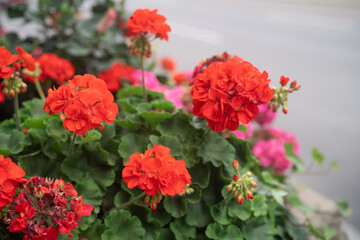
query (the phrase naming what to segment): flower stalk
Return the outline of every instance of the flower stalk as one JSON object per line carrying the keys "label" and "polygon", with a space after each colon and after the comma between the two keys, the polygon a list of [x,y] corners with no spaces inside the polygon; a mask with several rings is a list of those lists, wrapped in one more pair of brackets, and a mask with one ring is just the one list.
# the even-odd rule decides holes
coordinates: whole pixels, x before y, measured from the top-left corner
{"label": "flower stalk", "polygon": [[38,76],[34,76],[34,81],[36,89],[39,95],[44,102],[46,98],[40,83],[38,79]]}
{"label": "flower stalk", "polygon": [[73,150],[75,144],[76,136],[75,132],[74,131],[72,139],[70,143],[69,148],[68,156],[70,156]]}
{"label": "flower stalk", "polygon": [[20,125],[20,121],[19,106],[18,94],[15,90],[14,97],[14,110],[15,116],[16,126],[18,131],[21,131]]}

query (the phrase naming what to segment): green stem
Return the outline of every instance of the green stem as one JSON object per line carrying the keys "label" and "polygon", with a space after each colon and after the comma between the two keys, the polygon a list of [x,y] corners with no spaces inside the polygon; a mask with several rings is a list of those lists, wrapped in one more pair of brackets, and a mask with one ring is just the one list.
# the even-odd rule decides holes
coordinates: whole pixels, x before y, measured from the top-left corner
{"label": "green stem", "polygon": [[131,200],[127,201],[129,202],[124,203],[121,205],[120,206],[111,208],[111,209],[104,214],[101,220],[104,220],[107,215],[112,211],[124,208],[134,203],[135,202],[136,202],[146,195],[146,192],[144,192],[140,194],[136,197]]}
{"label": "green stem", "polygon": [[74,131],[73,136],[71,142],[69,146],[69,150],[68,155],[69,157],[72,152],[75,144],[76,136],[75,132]]}
{"label": "green stem", "polygon": [[46,98],[44,93],[40,84],[40,82],[39,82],[37,77],[34,77],[34,80],[35,86],[39,95],[41,98],[41,99],[45,101]]}
{"label": "green stem", "polygon": [[142,74],[142,80],[143,90],[143,94],[144,102],[148,102],[146,91],[145,81],[144,74],[144,65],[143,61],[144,63],[143,51],[141,51],[140,58],[140,63]]}
{"label": "green stem", "polygon": [[221,203],[228,201],[232,196],[233,198],[233,194],[228,195],[225,199],[224,199],[217,204],[218,205],[223,204]]}
{"label": "green stem", "polygon": [[20,121],[19,106],[18,94],[15,91],[14,98],[14,105],[15,117],[16,125],[18,130],[21,131],[20,125]]}

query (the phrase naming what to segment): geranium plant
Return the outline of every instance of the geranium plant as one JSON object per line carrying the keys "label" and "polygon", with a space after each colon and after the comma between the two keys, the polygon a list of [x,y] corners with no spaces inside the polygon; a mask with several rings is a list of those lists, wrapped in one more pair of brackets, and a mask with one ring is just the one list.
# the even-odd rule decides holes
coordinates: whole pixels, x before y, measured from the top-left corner
{"label": "geranium plant", "polygon": [[[30,89],[36,83],[39,96],[23,102],[21,110],[15,105],[14,116],[0,122],[0,239],[113,239],[307,239],[309,230],[316,236],[324,239],[335,232],[329,227],[320,231],[313,226],[310,219],[300,225],[291,213],[288,206],[302,209],[305,213],[313,210],[300,202],[293,188],[286,180],[286,171],[302,171],[303,165],[298,156],[298,143],[292,135],[270,126],[276,110],[282,107],[284,114],[288,112],[287,99],[289,94],[301,88],[294,80],[287,88],[289,78],[280,78],[280,87],[272,87],[268,74],[237,56],[225,53],[202,60],[191,73],[177,71],[174,60],[144,61],[151,53],[151,41],[158,38],[167,40],[171,28],[158,10],[138,9],[126,20],[122,4],[96,5],[93,10],[97,15],[91,38],[76,25],[88,24],[89,19],[82,20],[76,19],[76,5],[72,6],[63,1],[58,12],[46,12],[49,1],[40,1],[34,18],[39,19],[44,28],[54,28],[55,32],[48,36],[54,43],[55,47],[43,42],[30,51],[34,54],[39,46],[45,52],[35,58],[19,46],[11,53],[11,42],[5,39],[6,46],[0,47],[0,75],[4,94],[15,97],[26,90],[25,79]],[[113,36],[115,26],[121,28],[115,31],[123,37],[121,42],[112,43],[108,35]],[[151,65],[158,62],[163,67],[162,74],[154,73]],[[89,42],[78,49],[71,45],[81,45],[80,36],[88,36]],[[100,68],[95,64],[108,56],[110,60],[106,67]],[[69,23],[74,24],[72,36],[68,34]],[[119,54],[120,50],[111,43],[121,47],[125,54]],[[3,105],[10,104],[11,98],[7,97]],[[92,47],[100,52],[91,55]],[[252,127],[253,122],[258,122],[258,128]]]}

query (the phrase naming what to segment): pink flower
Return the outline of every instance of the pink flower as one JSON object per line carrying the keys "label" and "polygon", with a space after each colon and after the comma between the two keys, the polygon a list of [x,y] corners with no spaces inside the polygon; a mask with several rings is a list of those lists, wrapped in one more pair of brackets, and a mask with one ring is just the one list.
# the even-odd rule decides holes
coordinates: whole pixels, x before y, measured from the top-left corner
{"label": "pink flower", "polygon": [[101,33],[105,32],[108,28],[112,26],[115,22],[117,14],[114,8],[110,7],[109,7],[107,11],[104,15],[100,22],[98,23],[97,28],[96,26],[98,32]]}
{"label": "pink flower", "polygon": [[169,88],[164,91],[164,95],[167,100],[172,102],[176,107],[177,108],[183,108],[184,106],[182,101],[182,97],[186,90],[184,87],[180,86],[177,86],[173,88]]}
{"label": "pink flower", "polygon": [[258,106],[259,111],[257,117],[253,120],[255,121],[259,124],[262,125],[271,124],[276,116],[276,112],[273,112],[272,109],[268,109],[267,106],[267,104],[263,104]]}
{"label": "pink flower", "polygon": [[247,127],[247,132],[245,133],[241,131],[233,131],[234,134],[239,138],[245,140],[251,138],[253,130],[253,128],[251,124],[252,123],[249,123],[244,125]]}
{"label": "pink flower", "polygon": [[300,147],[295,135],[289,132],[287,132],[277,128],[272,127],[267,130],[276,138],[284,143],[290,144],[291,142],[293,145],[293,151],[295,155],[298,155],[300,151]]}
{"label": "pink flower", "polygon": [[262,140],[258,142],[257,143],[252,150],[254,155],[258,157],[264,167],[268,167],[268,166],[272,165],[273,167],[274,172],[282,174],[288,169],[291,168],[292,164],[286,157],[285,149],[284,146],[284,142],[278,139],[273,139],[266,141]]}
{"label": "pink flower", "polygon": [[[153,91],[163,92],[166,88],[167,87],[161,84],[153,73],[146,71],[144,72],[145,84],[146,88]],[[141,70],[138,70],[134,71],[131,77],[136,80],[133,82],[133,86],[143,85],[142,84],[142,74]]]}

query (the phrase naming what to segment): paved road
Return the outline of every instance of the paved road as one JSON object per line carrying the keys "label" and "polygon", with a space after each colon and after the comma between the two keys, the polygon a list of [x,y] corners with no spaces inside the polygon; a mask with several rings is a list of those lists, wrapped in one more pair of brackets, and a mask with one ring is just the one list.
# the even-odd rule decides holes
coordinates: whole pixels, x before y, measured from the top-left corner
{"label": "paved road", "polygon": [[[127,5],[129,11],[139,8],[159,9],[159,13],[165,15],[173,29],[168,42],[159,42],[160,49],[159,55],[175,56],[181,69],[192,69],[202,57],[207,57],[225,50],[232,54],[236,54],[251,62],[261,70],[266,70],[276,85],[281,75],[289,76],[293,80],[298,80],[302,87],[301,91],[291,95],[288,105],[290,113],[277,119],[276,125],[296,133],[301,144],[301,157],[308,163],[311,159],[311,150],[315,145],[325,154],[327,163],[335,159],[342,170],[329,175],[292,176],[297,180],[336,200],[348,200],[355,213],[350,220],[353,225],[360,229],[360,187],[359,180],[360,158],[360,129],[359,125],[360,115],[360,56],[360,2],[352,0],[341,1],[305,0],[279,1],[199,0],[195,1],[185,0],[128,0]],[[316,173],[325,168],[315,168]]]}

